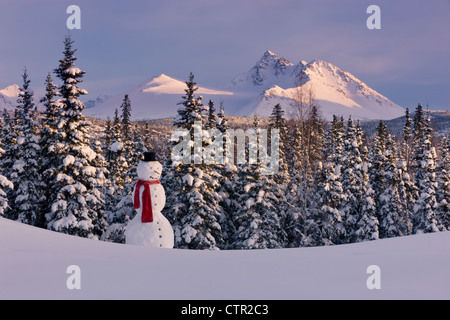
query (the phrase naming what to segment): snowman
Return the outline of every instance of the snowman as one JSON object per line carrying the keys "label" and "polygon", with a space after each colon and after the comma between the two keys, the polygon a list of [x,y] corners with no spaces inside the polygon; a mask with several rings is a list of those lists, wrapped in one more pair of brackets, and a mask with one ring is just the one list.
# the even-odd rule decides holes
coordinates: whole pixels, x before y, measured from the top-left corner
{"label": "snowman", "polygon": [[144,152],[144,159],[140,161],[137,167],[137,174],[139,179],[133,193],[133,203],[137,213],[133,219],[128,223],[125,233],[126,244],[130,244],[154,247],[173,248],[174,242],[174,235],[172,227],[168,220],[162,215],[161,211],[164,207],[166,199],[164,189],[159,180],[162,169],[162,165],[156,161],[154,152]]}

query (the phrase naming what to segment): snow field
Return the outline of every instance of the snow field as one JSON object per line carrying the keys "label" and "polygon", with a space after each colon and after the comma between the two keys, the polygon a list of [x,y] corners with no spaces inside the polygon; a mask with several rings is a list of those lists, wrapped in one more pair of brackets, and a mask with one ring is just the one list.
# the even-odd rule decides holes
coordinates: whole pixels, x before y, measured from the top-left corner
{"label": "snow field", "polygon": [[[257,299],[450,299],[450,250],[448,246],[450,239],[450,232],[433,233],[345,245],[313,248],[215,251],[202,251],[150,248],[137,246],[116,244],[76,237],[37,228],[0,218],[0,299]],[[68,277],[67,268],[72,265],[80,266],[81,289],[69,290],[66,285]],[[381,289],[368,290],[366,283],[371,274],[365,272],[370,265],[379,265]]]}

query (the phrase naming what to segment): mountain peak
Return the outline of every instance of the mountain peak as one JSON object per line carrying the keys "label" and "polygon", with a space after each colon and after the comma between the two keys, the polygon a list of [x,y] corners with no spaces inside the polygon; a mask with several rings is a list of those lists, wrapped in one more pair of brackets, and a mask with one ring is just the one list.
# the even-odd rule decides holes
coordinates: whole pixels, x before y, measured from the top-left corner
{"label": "mountain peak", "polygon": [[279,56],[271,51],[270,50],[266,50],[263,55],[261,59],[261,60],[270,59],[279,59]]}
{"label": "mountain peak", "polygon": [[0,94],[2,94],[5,96],[12,98],[18,97],[20,91],[20,87],[16,84],[13,84],[1,90],[0,89]]}
{"label": "mountain peak", "polygon": [[252,86],[256,87],[265,86],[269,86],[283,76],[291,72],[289,69],[294,66],[290,61],[282,57],[280,57],[271,51],[270,50],[266,50],[263,55],[250,70],[246,73],[242,74],[233,80],[233,85],[238,86],[242,85],[246,86],[249,82]]}

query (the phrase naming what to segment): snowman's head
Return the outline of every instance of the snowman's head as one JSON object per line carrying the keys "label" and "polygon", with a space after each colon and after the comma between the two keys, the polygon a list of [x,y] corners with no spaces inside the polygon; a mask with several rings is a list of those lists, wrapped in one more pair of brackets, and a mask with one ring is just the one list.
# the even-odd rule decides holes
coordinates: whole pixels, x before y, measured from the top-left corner
{"label": "snowman's head", "polygon": [[162,165],[158,162],[155,159],[155,154],[152,152],[147,152],[145,153],[144,154],[144,159],[140,161],[137,167],[137,174],[139,179],[141,180],[148,181],[157,180],[160,178],[162,170]]}

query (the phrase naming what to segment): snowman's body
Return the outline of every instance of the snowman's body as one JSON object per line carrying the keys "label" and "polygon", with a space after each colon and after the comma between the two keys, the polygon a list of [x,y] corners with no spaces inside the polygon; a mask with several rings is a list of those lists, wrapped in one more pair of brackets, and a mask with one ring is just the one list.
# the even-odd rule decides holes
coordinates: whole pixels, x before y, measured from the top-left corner
{"label": "snowman's body", "polygon": [[[174,244],[174,235],[172,227],[168,220],[162,215],[161,210],[165,207],[166,198],[163,186],[158,183],[149,185],[150,192],[153,222],[142,222],[143,201],[144,185],[140,185],[139,192],[140,208],[136,209],[136,215],[127,225],[125,233],[126,244],[132,244],[146,246],[166,248],[173,248]],[[157,181],[160,176],[162,168],[161,164],[155,161],[147,162],[141,161],[138,166],[137,170],[138,178],[144,181]],[[133,195],[133,197],[136,191],[136,186]]]}

